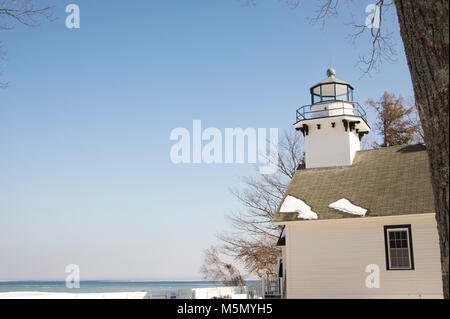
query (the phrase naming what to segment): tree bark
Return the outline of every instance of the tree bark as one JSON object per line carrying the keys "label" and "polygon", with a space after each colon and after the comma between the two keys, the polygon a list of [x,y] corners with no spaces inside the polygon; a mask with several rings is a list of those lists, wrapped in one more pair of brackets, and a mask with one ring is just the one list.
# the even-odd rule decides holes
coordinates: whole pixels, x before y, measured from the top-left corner
{"label": "tree bark", "polygon": [[423,126],[425,143],[427,147],[431,173],[437,224],[440,242],[444,299],[449,299],[449,280],[448,276],[449,268],[448,260],[449,256],[449,171],[449,119],[448,115],[449,105],[449,67],[448,63],[449,55],[449,0],[429,0],[423,1],[401,0],[394,0],[397,11],[403,43],[412,80],[419,115]]}

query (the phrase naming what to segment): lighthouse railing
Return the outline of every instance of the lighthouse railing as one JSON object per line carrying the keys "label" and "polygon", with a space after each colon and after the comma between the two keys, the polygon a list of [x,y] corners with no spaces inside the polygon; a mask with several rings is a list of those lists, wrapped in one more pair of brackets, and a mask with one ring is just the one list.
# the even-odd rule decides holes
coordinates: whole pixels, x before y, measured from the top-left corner
{"label": "lighthouse railing", "polygon": [[[362,106],[357,102],[337,101],[333,101],[332,104],[335,104],[331,107],[327,107],[322,109],[317,109],[319,103],[310,105],[305,105],[296,110],[296,118],[297,122],[300,121],[315,118],[326,117],[340,115],[352,115],[361,117],[367,123],[367,116],[366,112]],[[326,105],[330,102],[322,104]],[[317,107],[313,110],[312,107]]]}

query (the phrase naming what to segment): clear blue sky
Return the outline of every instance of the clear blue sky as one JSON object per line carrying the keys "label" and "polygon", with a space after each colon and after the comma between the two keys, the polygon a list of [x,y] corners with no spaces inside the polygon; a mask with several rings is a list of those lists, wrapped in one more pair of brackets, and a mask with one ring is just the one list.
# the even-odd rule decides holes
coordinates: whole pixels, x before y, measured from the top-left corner
{"label": "clear blue sky", "polygon": [[[315,1],[303,1],[302,7],[292,10],[276,0],[260,0],[258,8],[246,7],[236,0],[110,1],[55,1],[54,20],[34,29],[21,26],[9,31],[0,31],[3,50],[8,59],[2,66],[3,75],[0,81],[9,81],[9,87],[0,91],[0,280],[65,279],[65,264],[74,263],[80,265],[82,279],[198,279],[203,249],[216,242],[215,234],[228,228],[224,215],[240,207],[229,191],[230,187],[239,186],[239,176],[253,174],[254,170],[251,164],[197,164],[175,165],[170,161],[169,152],[174,142],[169,140],[170,131],[177,127],[191,128],[193,119],[201,119],[204,127],[278,128],[280,133],[291,129],[297,107],[310,102],[309,87],[324,78],[326,69],[333,65],[338,77],[354,84],[356,101],[364,102],[369,98],[379,98],[385,89],[407,97],[413,96],[411,82],[395,18],[387,20],[397,42],[398,60],[395,64],[385,63],[369,77],[364,77],[356,64],[358,57],[368,50],[367,41],[360,40],[354,46],[349,39],[350,28],[344,24],[349,21],[345,5],[340,16],[330,20],[323,30],[305,19],[313,14]],[[71,31],[65,27],[65,4],[77,3],[81,10],[81,29]],[[367,0],[353,11],[357,22],[364,23]]]}

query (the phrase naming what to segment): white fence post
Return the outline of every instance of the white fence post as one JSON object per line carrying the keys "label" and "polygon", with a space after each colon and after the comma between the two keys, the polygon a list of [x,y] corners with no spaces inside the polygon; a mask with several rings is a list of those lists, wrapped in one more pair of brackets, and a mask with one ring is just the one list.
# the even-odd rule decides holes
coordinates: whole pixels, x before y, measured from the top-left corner
{"label": "white fence post", "polygon": [[261,296],[264,297],[265,295],[265,287],[266,283],[265,282],[265,278],[262,278],[261,283]]}

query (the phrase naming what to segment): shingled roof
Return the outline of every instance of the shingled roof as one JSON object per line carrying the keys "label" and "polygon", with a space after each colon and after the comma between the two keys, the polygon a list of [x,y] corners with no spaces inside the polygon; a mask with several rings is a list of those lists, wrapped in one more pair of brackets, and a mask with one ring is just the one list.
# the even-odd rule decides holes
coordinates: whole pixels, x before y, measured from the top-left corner
{"label": "shingled roof", "polygon": [[[387,147],[373,150],[358,151],[351,166],[345,166],[325,168],[303,169],[297,170],[287,189],[285,196],[291,195],[305,202],[312,210],[318,214],[318,219],[362,218],[397,215],[429,213],[435,212],[428,159],[425,146],[421,145]],[[364,217],[357,216],[329,208],[328,205],[342,198],[346,198],[353,204],[369,210]],[[297,218],[298,212],[278,213],[274,215],[273,222],[301,221]]]}

